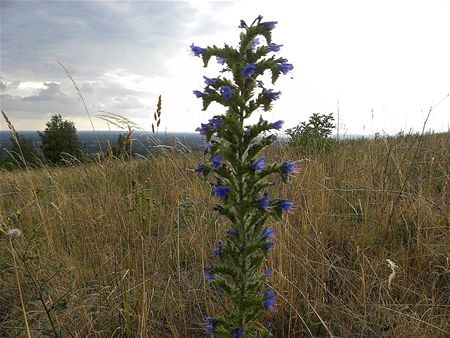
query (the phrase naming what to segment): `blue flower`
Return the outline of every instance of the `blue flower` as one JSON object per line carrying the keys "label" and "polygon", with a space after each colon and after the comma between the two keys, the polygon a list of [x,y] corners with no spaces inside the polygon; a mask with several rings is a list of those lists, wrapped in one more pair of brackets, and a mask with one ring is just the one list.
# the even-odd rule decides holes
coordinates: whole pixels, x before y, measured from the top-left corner
{"label": "blue flower", "polygon": [[250,165],[250,168],[257,173],[259,173],[263,170],[265,166],[265,162],[266,158],[265,156],[261,156],[261,157]]}
{"label": "blue flower", "polygon": [[264,292],[264,296],[262,304],[265,309],[271,310],[276,300],[276,295],[271,291],[267,290]]}
{"label": "blue flower", "polygon": [[267,47],[269,51],[273,52],[277,52],[281,50],[279,49],[284,45],[271,44],[271,45]]}
{"label": "blue flower", "polygon": [[259,208],[264,209],[262,210],[268,211],[269,206],[270,204],[270,200],[268,194],[269,193],[265,193],[263,197],[262,198],[258,200],[258,204]]}
{"label": "blue flower", "polygon": [[205,328],[207,333],[211,334],[215,333],[215,327],[217,323],[217,319],[212,318],[208,316],[207,316],[203,319],[205,319]]}
{"label": "blue flower", "polygon": [[223,86],[220,88],[220,92],[223,98],[227,101],[231,99],[233,95],[233,93],[230,87],[228,86]]}
{"label": "blue flower", "polygon": [[197,98],[201,98],[205,96],[206,96],[206,94],[198,90],[194,90],[193,92],[196,96]]}
{"label": "blue flower", "polygon": [[220,155],[218,154],[216,155],[214,155],[211,159],[212,167],[216,169],[220,167],[222,163],[222,159]]}
{"label": "blue flower", "polygon": [[266,242],[265,244],[264,242],[264,247],[266,250],[270,250],[274,245],[274,242]]}
{"label": "blue flower", "polygon": [[220,240],[218,241],[217,242],[218,247],[213,249],[212,250],[212,254],[215,255],[219,255],[223,254],[223,248],[224,244],[223,241]]}
{"label": "blue flower", "polygon": [[243,328],[240,328],[236,329],[232,332],[233,334],[232,338],[238,338],[242,337],[244,333],[244,329]]}
{"label": "blue flower", "polygon": [[260,44],[260,42],[259,37],[258,39],[257,37],[253,39],[251,43],[252,47],[253,48],[254,48]]}
{"label": "blue flower", "polygon": [[277,65],[281,73],[282,72],[285,76],[289,71],[293,70],[294,66],[292,64],[286,63],[281,63]]}
{"label": "blue flower", "polygon": [[229,229],[227,232],[228,235],[233,236],[237,236],[238,234],[238,230],[234,229]]}
{"label": "blue flower", "polygon": [[210,125],[201,123],[201,127],[196,128],[195,131],[197,131],[203,136],[207,135],[207,134],[209,130],[209,126]]}
{"label": "blue flower", "polygon": [[264,273],[264,275],[267,279],[268,278],[271,276],[272,276],[273,272],[273,269],[272,268],[268,268]]}
{"label": "blue flower", "polygon": [[284,121],[280,120],[275,122],[274,122],[270,124],[271,129],[274,129],[279,130],[283,127],[284,123]]}
{"label": "blue flower", "polygon": [[242,67],[241,71],[241,75],[244,77],[252,76],[256,69],[256,66],[253,64],[249,64]]}
{"label": "blue flower", "polygon": [[221,241],[217,241],[217,248],[212,249],[211,252],[214,256],[217,256],[223,254],[223,242]]}
{"label": "blue flower", "polygon": [[196,167],[195,172],[200,173],[202,173],[204,170],[204,165],[202,164],[198,164]]}
{"label": "blue flower", "polygon": [[263,323],[264,327],[265,327],[269,330],[271,330],[273,326],[272,322],[268,321],[266,321]]}
{"label": "blue flower", "polygon": [[222,124],[222,120],[219,118],[216,117],[212,119],[209,119],[209,125],[213,127],[214,129],[219,130]]}
{"label": "blue flower", "polygon": [[281,174],[282,179],[286,181],[288,180],[290,174],[294,172],[294,167],[297,165],[298,161],[290,162],[286,160],[287,161],[283,162],[280,168]]}
{"label": "blue flower", "polygon": [[209,142],[204,142],[204,154],[210,153],[212,148],[212,144]]}
{"label": "blue flower", "polygon": [[272,22],[265,22],[262,24],[265,30],[269,31],[274,29],[276,25],[279,22],[275,21],[270,21]]}
{"label": "blue flower", "polygon": [[292,210],[293,203],[291,201],[285,200],[281,200],[280,199],[279,204],[282,210],[286,212],[290,210],[291,208]]}
{"label": "blue flower", "polygon": [[214,85],[217,80],[217,78],[209,78],[205,76],[202,77],[206,80],[203,82],[207,85]]}
{"label": "blue flower", "polygon": [[213,248],[211,252],[212,252],[213,255],[221,255],[223,252],[222,248]]}
{"label": "blue flower", "polygon": [[224,65],[225,63],[225,59],[221,57],[217,56],[216,59],[216,60],[219,64]]}
{"label": "blue flower", "polygon": [[263,93],[266,98],[272,100],[276,100],[280,98],[281,93],[280,91],[276,92],[270,89],[271,90],[267,90]]}
{"label": "blue flower", "polygon": [[245,21],[241,19],[240,21],[240,25],[237,27],[242,28],[247,28],[248,27]]}
{"label": "blue flower", "polygon": [[206,281],[210,282],[215,279],[215,277],[212,273],[211,275],[211,267],[205,267],[204,270],[205,277]]}
{"label": "blue flower", "polygon": [[294,167],[297,165],[298,161],[290,162],[287,159],[286,161],[282,163],[281,168],[282,172],[291,173],[294,171]]}
{"label": "blue flower", "polygon": [[206,49],[204,48],[203,48],[196,46],[192,43],[191,47],[190,45],[191,50],[195,56],[200,56],[204,53]]}
{"label": "blue flower", "polygon": [[264,239],[271,238],[273,238],[274,234],[274,230],[272,229],[270,229],[266,227],[264,227],[262,233]]}
{"label": "blue flower", "polygon": [[217,198],[223,200],[224,200],[228,197],[230,190],[229,188],[221,185],[217,185],[213,190],[213,195]]}

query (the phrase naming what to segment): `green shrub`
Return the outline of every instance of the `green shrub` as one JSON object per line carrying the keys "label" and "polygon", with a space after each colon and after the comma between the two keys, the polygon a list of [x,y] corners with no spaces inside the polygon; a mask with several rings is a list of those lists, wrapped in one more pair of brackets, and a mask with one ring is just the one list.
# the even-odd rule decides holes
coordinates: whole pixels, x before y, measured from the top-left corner
{"label": "green shrub", "polygon": [[289,145],[299,149],[304,153],[310,155],[310,154],[325,153],[331,150],[334,140],[330,137],[335,125],[333,124],[334,118],[332,113],[327,115],[315,113],[310,117],[308,122],[302,122],[295,127],[286,130],[286,132],[290,138]]}

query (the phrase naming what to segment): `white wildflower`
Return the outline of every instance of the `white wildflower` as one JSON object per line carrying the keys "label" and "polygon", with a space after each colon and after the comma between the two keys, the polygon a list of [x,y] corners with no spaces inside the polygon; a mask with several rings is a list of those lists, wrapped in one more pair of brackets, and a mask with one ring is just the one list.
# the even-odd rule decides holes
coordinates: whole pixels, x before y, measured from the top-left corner
{"label": "white wildflower", "polygon": [[21,230],[17,228],[12,228],[14,229],[10,229],[7,233],[8,236],[15,238],[20,237],[22,235],[22,231]]}
{"label": "white wildflower", "polygon": [[388,261],[388,266],[391,270],[392,271],[388,278],[388,288],[391,289],[391,285],[392,281],[395,277],[396,275],[396,271],[394,270],[398,269],[398,265],[397,267],[396,263],[389,259],[386,259],[387,263]]}

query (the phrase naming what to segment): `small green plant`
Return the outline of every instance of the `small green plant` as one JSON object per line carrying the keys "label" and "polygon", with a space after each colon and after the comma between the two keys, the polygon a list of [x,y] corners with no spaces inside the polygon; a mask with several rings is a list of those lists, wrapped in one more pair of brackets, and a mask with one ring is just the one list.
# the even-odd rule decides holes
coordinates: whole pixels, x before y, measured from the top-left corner
{"label": "small green plant", "polygon": [[187,195],[185,196],[184,196],[182,200],[178,202],[177,207],[177,215],[175,220],[174,221],[175,228],[177,233],[184,230],[188,227],[191,222],[191,218],[193,217],[193,213],[192,209],[194,205]]}
{"label": "small green plant", "polygon": [[286,132],[290,138],[290,145],[300,149],[303,153],[310,155],[310,154],[325,153],[331,150],[334,140],[330,137],[335,126],[333,123],[334,119],[332,112],[328,115],[315,113],[310,117],[308,122],[302,122],[295,127],[286,130]]}

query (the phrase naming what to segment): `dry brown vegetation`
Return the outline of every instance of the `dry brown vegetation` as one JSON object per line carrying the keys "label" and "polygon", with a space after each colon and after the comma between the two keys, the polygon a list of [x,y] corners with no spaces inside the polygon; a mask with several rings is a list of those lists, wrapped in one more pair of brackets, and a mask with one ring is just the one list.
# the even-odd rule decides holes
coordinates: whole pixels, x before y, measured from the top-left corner
{"label": "dry brown vegetation", "polygon": [[[204,157],[200,154],[182,154],[173,152],[134,162],[115,161],[69,168],[47,168],[0,173],[0,224],[4,232],[12,228],[21,228],[22,237],[11,239],[6,234],[0,234],[0,337],[27,336],[27,325],[31,336],[106,337],[203,337],[203,315],[218,313],[221,296],[204,283],[203,268],[211,259],[210,251],[215,240],[222,237],[227,224],[210,209],[214,202],[208,187],[191,169]],[[273,195],[293,199],[297,208],[281,222],[271,222],[276,231],[276,245],[267,264],[274,268],[271,286],[279,297],[275,309],[270,315],[277,337],[449,337],[449,302],[450,133],[421,136],[410,136],[364,141],[340,141],[330,154],[305,159],[298,150],[274,146],[268,155],[274,161],[300,158],[302,170],[289,186],[275,185]],[[387,258],[396,264],[395,276],[387,262]]]}

